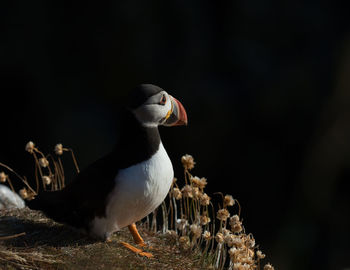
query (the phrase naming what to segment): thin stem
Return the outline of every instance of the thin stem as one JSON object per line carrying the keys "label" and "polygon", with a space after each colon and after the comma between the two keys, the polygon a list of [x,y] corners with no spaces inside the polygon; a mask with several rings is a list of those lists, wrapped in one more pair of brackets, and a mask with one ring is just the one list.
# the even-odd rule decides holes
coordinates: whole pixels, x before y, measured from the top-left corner
{"label": "thin stem", "polygon": [[60,157],[58,157],[58,162],[56,161],[54,161],[55,169],[55,175],[57,176],[56,180],[57,178],[56,184],[57,182],[59,186],[59,190],[61,190],[65,187],[64,172]]}
{"label": "thin stem", "polygon": [[57,167],[57,163],[54,159],[52,155],[48,155],[51,159],[51,161],[54,167],[54,174],[52,174],[51,171],[49,177],[50,177],[52,181],[51,186],[51,191],[58,189],[56,188],[57,189],[53,188],[59,186],[60,190],[61,189],[60,187],[60,183],[57,184],[57,180],[56,177],[58,168]]}
{"label": "thin stem", "polygon": [[220,269],[223,269],[224,268],[227,256],[227,251],[225,247],[225,245],[223,245],[223,250],[222,254],[221,265]]}
{"label": "thin stem", "polygon": [[35,162],[35,173],[36,187],[36,193],[40,192],[39,191],[39,187],[40,188],[39,186],[38,173],[38,166],[39,166],[37,162]]}
{"label": "thin stem", "polygon": [[54,184],[57,190],[57,185],[59,190],[63,189],[63,185],[62,178],[58,162],[54,161],[53,163],[55,168],[54,180]]}
{"label": "thin stem", "polygon": [[15,238],[26,235],[26,233],[24,232],[16,234],[13,235],[0,237],[0,240],[6,240]]}
{"label": "thin stem", "polygon": [[[170,229],[172,229],[174,224],[174,209],[172,200],[172,196],[170,192],[169,194],[169,202],[170,216],[171,220],[170,218]],[[169,217],[169,212],[168,215]]]}
{"label": "thin stem", "polygon": [[18,173],[8,166],[0,162],[0,166],[4,167],[5,168],[11,172],[15,175],[30,189],[35,195],[37,194],[30,186],[27,181],[25,177],[21,177]]}
{"label": "thin stem", "polygon": [[217,248],[218,252],[217,250],[217,254],[215,266],[216,269],[219,269],[220,259],[221,255],[222,243],[218,243]]}
{"label": "thin stem", "polygon": [[150,218],[148,214],[146,221],[147,223],[147,229],[150,230],[151,229],[150,226]]}
{"label": "thin stem", "polygon": [[[224,197],[222,192],[216,192],[212,194],[214,194],[214,195],[218,194],[221,195],[223,201],[224,203]],[[221,208],[221,207],[219,203],[218,202],[219,208],[220,210]],[[224,206],[223,205],[223,207],[224,207]]]}
{"label": "thin stem", "polygon": [[213,236],[211,250],[210,252],[212,252],[214,248],[215,239],[214,241],[215,233],[215,216],[214,207],[211,201],[210,203],[212,210],[212,215],[213,219],[212,224],[212,230],[211,235]]}
{"label": "thin stem", "polygon": [[78,166],[77,161],[74,154],[72,149],[71,148],[67,149],[71,152],[72,158],[76,168],[77,172],[80,173],[80,170]]}
{"label": "thin stem", "polygon": [[233,263],[231,259],[230,260],[229,266],[228,270],[232,270],[233,268]]}
{"label": "thin stem", "polygon": [[153,212],[152,221],[151,230],[153,230],[156,234],[157,230],[157,220],[156,218],[157,214],[157,210],[156,208]]}
{"label": "thin stem", "polygon": [[[41,179],[43,176],[43,175],[40,164],[36,155],[34,151],[33,154],[37,167],[39,171]],[[39,181],[36,173],[37,187],[37,194],[39,191]],[[38,152],[42,154],[40,155],[43,155],[40,151]]]}
{"label": "thin stem", "polygon": [[239,208],[238,214],[239,218],[241,214],[241,206],[239,202],[237,202],[239,201],[235,199],[236,202]]}
{"label": "thin stem", "polygon": [[62,162],[60,157],[58,157],[59,166],[60,176],[61,178],[60,179],[62,184],[62,188],[65,187],[65,181],[64,170]]}
{"label": "thin stem", "polygon": [[5,168],[13,173],[20,179],[23,181],[23,178],[13,170],[13,169],[6,165],[0,162],[0,166],[4,167]]}
{"label": "thin stem", "polygon": [[10,187],[13,192],[15,192],[14,188],[9,177],[7,177],[7,180]]}
{"label": "thin stem", "polygon": [[209,241],[205,241],[206,243],[205,247],[202,254],[204,255],[202,256],[201,257],[200,265],[203,266],[204,260],[207,256],[208,255],[208,251],[210,244],[210,242]]}
{"label": "thin stem", "polygon": [[164,235],[168,227],[168,217],[166,209],[166,205],[164,201],[163,202],[161,206],[162,206],[163,224],[163,233]]}
{"label": "thin stem", "polygon": [[25,176],[24,175],[24,180],[22,180],[23,182],[34,195],[35,195],[39,194],[37,193],[32,189],[27,180]]}
{"label": "thin stem", "polygon": [[[47,166],[49,173],[50,176],[53,174],[51,169],[50,166],[50,165]],[[47,160],[49,157],[53,157],[49,154],[46,158]]]}

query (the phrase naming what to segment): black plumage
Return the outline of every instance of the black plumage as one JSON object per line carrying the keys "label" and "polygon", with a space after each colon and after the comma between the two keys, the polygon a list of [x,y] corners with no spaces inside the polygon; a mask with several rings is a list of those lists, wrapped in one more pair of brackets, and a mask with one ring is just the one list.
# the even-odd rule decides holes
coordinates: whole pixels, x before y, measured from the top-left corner
{"label": "black plumage", "polygon": [[[96,161],[79,173],[75,179],[61,191],[56,191],[52,192],[48,191],[40,193],[34,200],[28,202],[28,208],[42,211],[49,217],[58,222],[67,224],[78,228],[82,228],[88,230],[92,220],[96,217],[103,217],[107,214],[105,213],[108,196],[115,186],[114,180],[120,169],[126,168],[148,159],[158,150],[160,142],[160,135],[157,127],[146,127],[141,125],[130,110],[125,108],[120,116],[122,120],[121,123],[121,133],[118,141],[114,148],[110,153]],[[140,86],[132,92],[130,99],[131,106],[136,106],[135,104],[143,103],[148,97],[162,90],[161,88],[148,85],[145,87]],[[132,98],[136,96],[139,98]]]}

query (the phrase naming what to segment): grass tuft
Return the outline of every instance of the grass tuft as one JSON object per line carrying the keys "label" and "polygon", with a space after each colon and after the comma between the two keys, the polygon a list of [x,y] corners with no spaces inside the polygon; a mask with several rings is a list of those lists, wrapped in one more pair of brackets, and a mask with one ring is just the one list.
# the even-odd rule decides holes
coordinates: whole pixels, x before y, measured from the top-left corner
{"label": "grass tuft", "polygon": [[[212,269],[249,270],[274,270],[271,264],[265,264],[263,268],[261,261],[266,257],[256,244],[252,234],[246,232],[241,217],[241,207],[238,201],[231,195],[218,192],[212,195],[218,198],[217,206],[213,204],[213,199],[204,191],[208,182],[206,178],[194,176],[190,173],[196,164],[192,156],[187,154],[180,158],[185,172],[182,181],[174,178],[168,197],[155,211],[144,219],[141,225],[143,234],[152,242],[162,249],[152,251],[158,260],[146,260],[128,252],[116,243],[109,244],[98,242],[94,242],[86,236],[80,234],[65,226],[60,225],[28,209],[18,210],[8,216],[2,210],[0,230],[0,266],[20,268],[45,269],[112,269],[141,269]],[[32,200],[41,190],[61,190],[65,185],[64,167],[60,157],[66,152],[70,153],[77,172],[80,172],[77,161],[72,150],[57,143],[54,149],[55,154],[44,155],[33,142],[28,142],[24,149],[34,157],[35,187],[31,187],[26,178],[21,176],[8,166],[0,163],[2,167],[22,181],[24,186],[19,192],[23,199]],[[0,172],[0,182],[6,183],[15,191],[9,176],[4,172]],[[7,232],[6,236],[3,232],[14,226],[6,223],[12,222],[21,227],[21,231]],[[131,237],[123,230],[115,234],[114,238],[122,239]],[[96,265],[100,263],[98,268],[89,268]],[[8,245],[1,245],[2,241]]]}

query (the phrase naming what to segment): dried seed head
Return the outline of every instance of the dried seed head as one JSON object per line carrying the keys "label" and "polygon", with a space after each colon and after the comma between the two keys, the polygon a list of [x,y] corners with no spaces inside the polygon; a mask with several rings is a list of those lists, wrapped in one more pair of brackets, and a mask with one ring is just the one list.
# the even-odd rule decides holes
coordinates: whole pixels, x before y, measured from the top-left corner
{"label": "dried seed head", "polygon": [[219,233],[216,234],[215,239],[218,243],[223,243],[224,242],[224,238],[223,234],[219,232]]}
{"label": "dried seed head", "polygon": [[232,206],[236,203],[235,202],[232,196],[230,195],[225,195],[224,200],[224,207],[228,206]]}
{"label": "dried seed head", "polygon": [[194,176],[190,178],[190,180],[192,184],[194,187],[198,187],[198,186],[200,182],[200,178],[196,176]]}
{"label": "dried seed head", "polygon": [[24,188],[19,191],[19,195],[24,199],[28,198],[28,193],[26,188]]}
{"label": "dried seed head", "polygon": [[246,250],[248,251],[248,255],[247,256],[252,259],[254,256],[254,251],[255,250],[251,249]]}
{"label": "dried seed head", "polygon": [[57,156],[58,155],[62,155],[63,153],[63,145],[61,144],[56,144],[55,148],[54,149],[54,150]]}
{"label": "dried seed head", "polygon": [[228,210],[226,209],[220,209],[219,211],[218,209],[217,216],[216,215],[217,219],[222,220],[220,221],[225,221],[229,218],[230,214]]}
{"label": "dried seed head", "polygon": [[232,226],[237,223],[239,222],[239,216],[237,215],[233,215],[230,219],[230,225]]}
{"label": "dried seed head", "polygon": [[239,233],[243,230],[242,223],[240,222],[233,224],[233,227],[231,224],[231,231],[235,233]]}
{"label": "dried seed head", "polygon": [[177,200],[180,200],[182,198],[182,194],[180,190],[181,189],[174,187],[176,188],[173,188],[171,192],[173,197]]}
{"label": "dried seed head", "polygon": [[45,158],[44,157],[39,159],[39,164],[40,166],[45,168],[46,167],[49,165],[49,161]]}
{"label": "dried seed head", "polygon": [[4,172],[0,172],[0,183],[5,183],[8,177],[9,176],[4,173]]}
{"label": "dried seed head", "polygon": [[208,222],[209,224],[211,220],[209,216],[205,215],[201,215],[203,216],[200,216],[200,224],[203,225],[203,226],[208,224]]}
{"label": "dried seed head", "polygon": [[231,231],[235,233],[237,233],[241,232],[243,228],[242,227],[242,222],[239,221],[239,216],[237,215],[235,215],[231,217],[229,223],[231,227]]}
{"label": "dried seed head", "polygon": [[225,229],[227,228],[222,228],[221,232],[222,232],[224,236],[229,235],[227,234],[231,234],[230,230]]}
{"label": "dried seed head", "polygon": [[253,269],[255,268],[251,268],[250,265],[246,264],[247,263],[236,262],[235,264],[234,262],[233,270],[248,270]]}
{"label": "dried seed head", "polygon": [[43,181],[45,185],[50,185],[51,183],[51,178],[48,176],[44,176],[42,177],[42,181]]}
{"label": "dried seed head", "polygon": [[196,176],[195,176],[190,179],[190,180],[192,184],[194,187],[198,187],[199,189],[203,190],[207,184],[207,182],[206,178],[200,178]]}
{"label": "dried seed head", "polygon": [[231,234],[226,234],[224,237],[224,239],[225,243],[229,246],[227,247],[231,247],[235,244],[234,243],[235,236]]}
{"label": "dried seed head", "polygon": [[230,257],[233,258],[237,252],[237,249],[235,247],[231,247],[233,248],[230,248],[228,252]]}
{"label": "dried seed head", "polygon": [[168,230],[166,233],[169,237],[174,238],[176,239],[178,236],[176,232],[177,231],[172,230]]}
{"label": "dried seed head", "polygon": [[241,237],[236,235],[230,234],[228,235],[226,235],[224,241],[225,239],[225,241],[229,247],[231,247],[233,246],[237,248],[243,248],[244,246],[244,242],[242,238],[239,238]]}
{"label": "dried seed head", "polygon": [[209,231],[204,231],[204,233],[202,235],[205,241],[209,241],[211,239],[211,235]]}
{"label": "dried seed head", "polygon": [[251,234],[250,237],[247,239],[245,243],[246,247],[250,248],[254,248],[255,244],[255,240],[252,236]]}
{"label": "dried seed head", "polygon": [[188,236],[181,236],[179,239],[179,244],[181,249],[188,249],[190,246],[190,240]]}
{"label": "dried seed head", "polygon": [[256,254],[259,260],[260,259],[264,259],[266,255],[261,252],[263,251],[258,250],[256,253]]}
{"label": "dried seed head", "polygon": [[233,245],[237,248],[242,248],[244,246],[244,242],[239,236],[235,235],[233,235],[233,237],[229,240],[232,242],[232,246]]}
{"label": "dried seed head", "polygon": [[26,144],[25,149],[26,151],[30,153],[33,153],[35,146],[35,144],[31,141],[30,141]]}
{"label": "dried seed head", "polygon": [[181,192],[182,190],[183,197],[188,198],[193,198],[192,186],[188,185],[186,185],[182,188]]}
{"label": "dried seed head", "polygon": [[189,237],[187,236],[182,236],[179,238],[179,242],[182,243],[189,243]]}
{"label": "dried seed head", "polygon": [[206,187],[207,183],[207,179],[203,177],[200,179],[199,187],[200,189],[204,189]]}
{"label": "dried seed head", "polygon": [[197,187],[192,187],[192,192],[193,198],[198,199],[202,194],[199,190],[199,188]]}
{"label": "dried seed head", "polygon": [[200,200],[200,204],[203,206],[209,205],[210,201],[210,197],[205,193],[201,194],[199,198]]}
{"label": "dried seed head", "polygon": [[274,270],[274,267],[269,263],[265,265],[263,269],[266,270]]}
{"label": "dried seed head", "polygon": [[189,170],[193,169],[195,164],[193,157],[191,155],[185,154],[187,155],[182,156],[181,161],[183,165],[184,169]]}
{"label": "dried seed head", "polygon": [[179,230],[182,231],[185,229],[188,224],[188,221],[185,219],[179,219],[176,221],[176,225]]}
{"label": "dried seed head", "polygon": [[202,229],[201,226],[200,226],[196,224],[192,224],[191,226],[190,224],[190,229],[193,234],[194,239],[195,238],[199,238],[200,237],[202,233]]}

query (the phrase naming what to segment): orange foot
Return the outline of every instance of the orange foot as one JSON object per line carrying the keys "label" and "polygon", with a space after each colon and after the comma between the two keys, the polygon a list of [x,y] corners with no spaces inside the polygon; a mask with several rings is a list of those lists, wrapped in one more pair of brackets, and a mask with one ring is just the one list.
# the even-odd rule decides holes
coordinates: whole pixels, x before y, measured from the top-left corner
{"label": "orange foot", "polygon": [[[128,226],[128,227],[131,234],[136,244],[141,247],[146,247],[147,245],[139,234],[137,229],[135,223],[132,224]],[[144,251],[133,246],[127,243],[123,242],[121,242],[122,245],[134,252],[142,256],[149,258],[153,257],[153,255],[151,253],[145,252]]]}
{"label": "orange foot", "polygon": [[153,254],[146,252],[144,252],[144,251],[133,246],[125,242],[121,242],[121,244],[125,247],[141,256],[144,256],[148,258],[152,258],[153,256]]}

